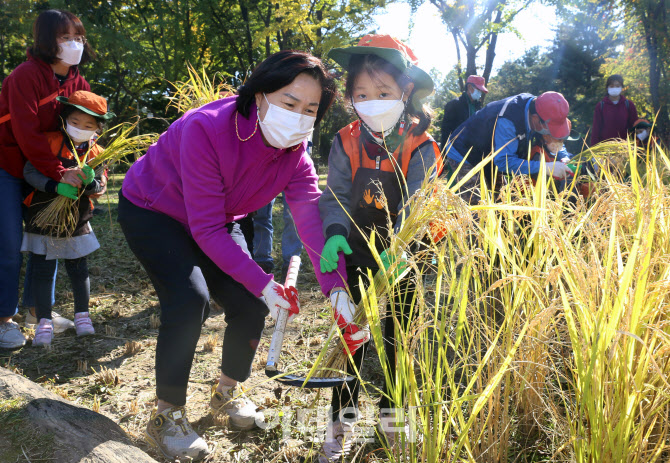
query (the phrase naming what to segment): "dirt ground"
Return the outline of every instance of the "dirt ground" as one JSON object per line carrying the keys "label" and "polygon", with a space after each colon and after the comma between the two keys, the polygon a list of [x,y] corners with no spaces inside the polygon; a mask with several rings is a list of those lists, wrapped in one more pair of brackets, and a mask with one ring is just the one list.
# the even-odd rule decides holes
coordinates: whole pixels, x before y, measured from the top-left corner
{"label": "dirt ground", "polygon": [[[102,247],[89,257],[91,288],[90,312],[96,329],[96,336],[78,339],[73,331],[56,335],[51,350],[33,347],[28,343],[25,348],[12,352],[0,352],[0,364],[22,374],[78,404],[99,411],[119,423],[137,445],[159,461],[166,461],[161,454],[144,443],[143,433],[155,401],[154,361],[159,307],[155,292],[143,269],[129,250],[116,220],[116,194],[120,186],[121,176],[112,176],[108,198],[101,199],[99,209],[105,213],[93,217],[92,225]],[[204,436],[213,451],[207,462],[252,462],[311,461],[310,454],[323,436],[331,390],[303,390],[282,385],[266,377],[264,369],[268,348],[274,325],[270,317],[254,363],[252,377],[243,384],[249,397],[266,412],[267,428],[246,432],[231,431],[225,421],[211,415],[209,409],[210,392],[218,377],[225,322],[223,312],[213,310],[203,327],[190,376],[187,404],[188,418],[198,433]],[[318,288],[311,264],[303,252],[303,265],[298,283],[302,311],[298,319],[290,325],[284,342],[283,361],[292,365],[310,365],[322,348],[331,324],[329,304]],[[371,382],[362,400],[364,423],[363,433],[369,435],[368,444],[358,444],[353,460],[384,461],[383,452],[373,430],[376,414],[373,404],[379,399],[372,385],[379,387],[382,378],[376,355],[368,355],[364,376]],[[60,266],[58,276],[55,310],[72,320],[73,300],[64,266]],[[281,229],[281,201],[275,207],[275,227]],[[17,461],[41,461],[39,449]],[[25,334],[31,338],[34,331],[26,327]],[[9,462],[0,455],[0,463]]]}

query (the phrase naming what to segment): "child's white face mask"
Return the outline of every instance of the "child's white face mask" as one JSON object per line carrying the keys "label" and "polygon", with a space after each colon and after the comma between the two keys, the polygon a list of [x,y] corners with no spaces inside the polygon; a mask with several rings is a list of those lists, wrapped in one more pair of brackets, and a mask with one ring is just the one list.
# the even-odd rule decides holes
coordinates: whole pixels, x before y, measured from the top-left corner
{"label": "child's white face mask", "polygon": [[361,119],[366,124],[375,132],[380,132],[389,133],[398,122],[404,111],[405,107],[405,103],[402,99],[404,92],[399,100],[371,100],[356,103],[352,101],[354,108]]}
{"label": "child's white face mask", "polygon": [[78,128],[74,126],[69,123],[66,123],[66,132],[75,143],[80,144],[88,141],[96,134],[96,130],[83,130]]}
{"label": "child's white face mask", "polygon": [[316,117],[300,114],[277,106],[269,102],[264,94],[265,100],[269,106],[263,120],[260,119],[260,108],[258,108],[258,118],[262,133],[267,141],[271,145],[276,148],[285,149],[296,145],[304,141],[313,131]]}
{"label": "child's white face mask", "polygon": [[635,136],[641,140],[639,141],[644,141],[647,137],[648,136],[648,132],[645,130],[643,131],[642,131]]}

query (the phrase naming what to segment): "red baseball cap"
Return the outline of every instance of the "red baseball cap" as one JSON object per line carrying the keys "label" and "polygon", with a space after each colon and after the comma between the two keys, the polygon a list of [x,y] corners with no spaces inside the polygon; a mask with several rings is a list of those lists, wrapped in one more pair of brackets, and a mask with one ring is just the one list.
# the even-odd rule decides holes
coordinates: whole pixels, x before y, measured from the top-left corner
{"label": "red baseball cap", "polygon": [[569,104],[561,93],[549,91],[542,94],[535,99],[535,108],[538,115],[544,122],[554,138],[561,139],[568,137],[570,133],[570,125],[567,118],[569,111]]}
{"label": "red baseball cap", "polygon": [[467,79],[467,83],[471,84],[482,92],[484,93],[488,93],[488,91],[486,87],[485,86],[485,80],[483,77],[475,75],[470,75]]}

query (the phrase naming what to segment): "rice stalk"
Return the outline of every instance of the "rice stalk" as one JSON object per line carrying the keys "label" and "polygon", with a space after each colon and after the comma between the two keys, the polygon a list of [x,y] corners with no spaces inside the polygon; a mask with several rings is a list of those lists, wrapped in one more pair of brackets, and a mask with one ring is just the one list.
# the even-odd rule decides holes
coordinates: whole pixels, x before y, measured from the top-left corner
{"label": "rice stalk", "polygon": [[215,83],[217,79],[222,79],[223,75],[217,72],[213,77],[208,76],[204,68],[200,73],[189,63],[187,67],[188,73],[188,78],[184,81],[179,81],[175,83],[171,83],[175,90],[172,96],[167,97],[169,101],[168,108],[171,106],[177,109],[178,113],[184,113],[189,110],[199,107],[211,102],[233,95],[235,91],[232,87],[223,82]]}
{"label": "rice stalk", "polygon": [[[551,461],[653,462],[667,460],[670,423],[670,276],[670,194],[668,183],[670,160],[661,149],[650,150],[643,158],[635,145],[618,142],[586,150],[599,169],[592,181],[597,193],[587,200],[568,191],[558,193],[542,168],[536,184],[514,178],[497,194],[483,187],[481,204],[472,208],[464,204],[443,181],[427,184],[413,199],[412,210],[399,235],[392,239],[389,248],[396,256],[405,251],[417,292],[402,310],[415,314],[406,327],[400,314],[386,311],[386,301],[397,297],[398,285],[391,270],[367,275],[357,320],[368,323],[389,389],[389,399],[405,411],[420,437],[401,442],[402,452],[385,449],[388,461],[464,462],[537,461],[536,449],[551,453]],[[310,374],[322,374],[318,364],[330,366],[335,374],[344,367],[341,343],[333,353],[323,348]],[[383,329],[385,317],[392,317],[395,327],[396,375],[389,370]],[[421,241],[431,229],[430,223],[442,225],[443,239]],[[362,388],[369,393],[386,393],[362,380]],[[339,339],[339,330],[332,329],[328,340]]]}
{"label": "rice stalk", "polygon": [[[90,149],[80,160],[75,156],[80,168],[87,164],[94,169],[96,176],[102,175],[110,166],[127,158],[134,158],[139,154],[145,151],[148,146],[156,141],[158,136],[152,133],[132,136],[137,123],[123,123],[106,130],[98,140],[110,139],[103,152],[89,160]],[[39,212],[34,219],[34,225],[41,229],[49,231],[50,236],[57,237],[71,237],[74,232],[79,221],[78,201],[85,200],[82,188],[80,189],[78,200],[73,200],[63,196],[59,196],[52,200],[49,205]]]}

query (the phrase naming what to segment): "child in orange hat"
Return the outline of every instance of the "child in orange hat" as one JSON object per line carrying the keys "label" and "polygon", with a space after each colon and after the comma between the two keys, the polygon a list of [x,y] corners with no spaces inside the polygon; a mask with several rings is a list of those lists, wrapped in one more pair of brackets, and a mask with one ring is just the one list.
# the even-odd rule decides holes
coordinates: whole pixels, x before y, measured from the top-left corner
{"label": "child in orange hat", "polygon": [[[69,184],[55,181],[39,172],[29,161],[24,168],[24,179],[35,189],[25,200],[26,207],[24,215],[25,229],[21,251],[33,253],[33,292],[38,323],[33,345],[40,346],[49,346],[53,338],[51,291],[57,259],[62,258],[72,285],[75,311],[75,329],[78,336],[95,334],[88,310],[90,286],[86,256],[100,247],[89,223],[92,213],[92,203],[88,196],[101,192],[104,187],[101,180],[89,166],[84,166],[83,171],[86,177],[81,179],[84,186],[81,190]],[[101,131],[103,122],[115,117],[114,113],[108,111],[105,99],[93,93],[79,90],[71,94],[69,98],[61,97],[56,99],[65,105],[61,117],[64,126],[59,131],[45,133],[53,152],[65,168],[78,166],[77,160],[92,159],[104,151],[96,142],[97,134]],[[73,200],[78,214],[77,224],[71,236],[50,227],[42,228],[35,223],[36,216],[60,196],[64,196]]]}
{"label": "child in orange hat", "polygon": [[[329,170],[326,189],[318,202],[326,241],[322,253],[321,272],[335,271],[341,253],[346,254],[349,293],[343,288],[334,288],[331,297],[335,320],[342,331],[355,367],[349,365],[349,371],[361,370],[370,331],[353,323],[355,315],[354,301],[358,303],[365,288],[359,287],[359,276],[366,280],[367,268],[376,273],[380,266],[370,249],[367,238],[374,230],[377,250],[386,269],[394,259],[386,251],[392,234],[399,230],[408,211],[408,200],[422,185],[426,179],[437,176],[440,155],[437,143],[426,133],[432,117],[421,101],[433,92],[434,85],[430,76],[417,66],[418,61],[412,50],[399,40],[387,35],[367,35],[354,47],[333,49],[328,55],[347,71],[345,96],[359,119],[339,131],[333,142],[329,156]],[[338,460],[349,452],[352,443],[351,429],[357,417],[359,382],[354,380],[333,391],[331,423],[319,457],[321,463]],[[395,371],[395,330],[396,322],[405,329],[409,326],[409,308],[415,289],[411,277],[401,277],[399,296],[392,298],[386,311],[384,347],[390,373],[380,405],[380,422],[396,421],[396,407],[402,408],[404,404],[393,404],[389,398]],[[391,426],[382,430],[391,445],[401,437],[397,427]]]}

